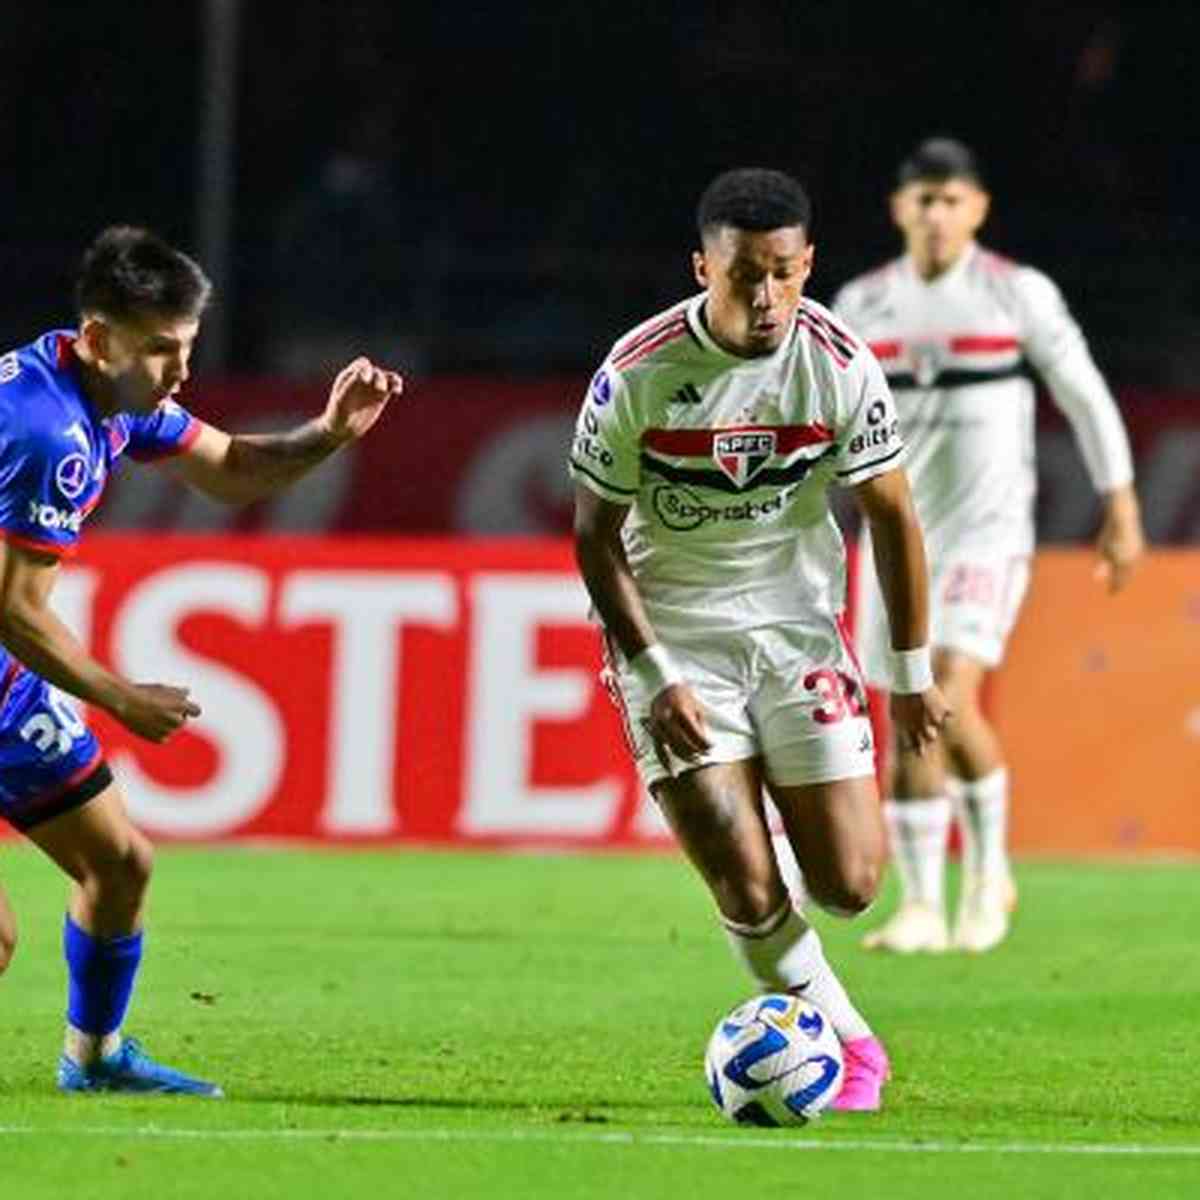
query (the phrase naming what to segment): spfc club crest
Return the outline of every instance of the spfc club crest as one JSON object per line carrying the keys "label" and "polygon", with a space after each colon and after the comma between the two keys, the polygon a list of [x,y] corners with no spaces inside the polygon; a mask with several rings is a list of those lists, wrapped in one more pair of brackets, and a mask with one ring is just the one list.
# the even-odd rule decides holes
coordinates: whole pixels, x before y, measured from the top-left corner
{"label": "spfc club crest", "polygon": [[713,442],[713,457],[726,476],[740,489],[744,488],[757,476],[776,450],[776,434],[772,431],[746,431],[725,433],[716,435]]}
{"label": "spfc club crest", "polygon": [[942,348],[937,342],[912,342],[909,348],[915,382],[920,387],[933,387],[944,366],[944,353]]}

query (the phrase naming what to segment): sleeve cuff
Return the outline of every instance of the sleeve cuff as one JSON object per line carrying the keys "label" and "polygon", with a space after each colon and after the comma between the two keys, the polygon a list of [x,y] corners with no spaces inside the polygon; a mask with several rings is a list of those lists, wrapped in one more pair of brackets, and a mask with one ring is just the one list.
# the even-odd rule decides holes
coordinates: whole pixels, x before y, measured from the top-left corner
{"label": "sleeve cuff", "polygon": [[57,558],[64,558],[72,556],[76,551],[77,547],[75,543],[67,544],[57,543],[40,539],[6,529],[0,528],[0,540],[19,547],[51,555]]}
{"label": "sleeve cuff", "polygon": [[630,505],[635,501],[638,493],[638,488],[624,488],[607,482],[573,459],[568,464],[570,474],[579,482],[605,499],[617,504]]}
{"label": "sleeve cuff", "polygon": [[199,437],[202,430],[202,422],[193,416],[189,416],[189,422],[175,443],[159,446],[153,449],[129,450],[130,457],[140,462],[157,461],[174,457],[187,452]]}

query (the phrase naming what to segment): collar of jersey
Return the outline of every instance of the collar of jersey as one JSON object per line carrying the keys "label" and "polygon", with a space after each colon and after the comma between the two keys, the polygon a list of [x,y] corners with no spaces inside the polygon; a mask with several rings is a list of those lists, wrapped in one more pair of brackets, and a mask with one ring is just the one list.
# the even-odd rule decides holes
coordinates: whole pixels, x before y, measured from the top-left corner
{"label": "collar of jersey", "polygon": [[957,261],[945,272],[937,278],[931,281],[926,281],[920,276],[910,255],[906,254],[904,258],[905,265],[913,280],[921,286],[929,288],[936,288],[948,285],[959,278],[967,269],[978,252],[978,242],[970,241]]}
{"label": "collar of jersey", "polygon": [[794,334],[794,325],[774,352],[766,356],[750,357],[740,356],[726,350],[716,342],[708,331],[700,311],[707,297],[707,292],[701,292],[692,298],[686,308],[686,317],[690,331],[705,350],[731,366],[758,367],[777,361],[785,354]]}

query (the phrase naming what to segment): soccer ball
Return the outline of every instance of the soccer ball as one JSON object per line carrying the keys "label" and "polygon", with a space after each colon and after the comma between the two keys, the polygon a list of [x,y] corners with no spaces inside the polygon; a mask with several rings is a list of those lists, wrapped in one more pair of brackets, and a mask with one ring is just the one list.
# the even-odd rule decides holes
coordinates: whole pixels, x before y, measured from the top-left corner
{"label": "soccer ball", "polygon": [[741,1004],[719,1022],[709,1040],[705,1058],[705,1072],[711,1096],[719,1109],[734,1122],[764,1126],[803,1125],[819,1116],[841,1089],[844,1071],[841,1045],[825,1014],[813,1004],[792,994],[765,994]]}

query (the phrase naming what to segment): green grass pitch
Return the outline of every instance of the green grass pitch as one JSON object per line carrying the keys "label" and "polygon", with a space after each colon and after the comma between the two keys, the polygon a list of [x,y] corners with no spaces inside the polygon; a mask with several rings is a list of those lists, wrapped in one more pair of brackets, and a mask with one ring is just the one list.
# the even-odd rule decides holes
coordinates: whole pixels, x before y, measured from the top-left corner
{"label": "green grass pitch", "polygon": [[203,1197],[224,1200],[324,1197],[560,1198],[814,1196],[928,1200],[1123,1195],[1161,1198],[1200,1196],[1200,957],[1195,950],[1200,874],[1191,864],[1021,866],[1022,905],[1012,939],[987,957],[878,958],[856,948],[864,924],[818,919],[830,957],[890,1048],[896,1072],[881,1115],[835,1114],[802,1131],[741,1130],[725,1122],[708,1102],[701,1071],[702,1048],[717,1017],[752,991],[730,957],[699,883],[677,857],[206,849],[162,850],[153,891],[146,965],[128,1026],[159,1057],[224,1083],[227,1101],[61,1097],[52,1089],[64,993],[58,943],[64,890],[56,874],[27,846],[0,846],[0,874],[21,919],[22,945],[0,988],[0,1195],[6,1200]]}

